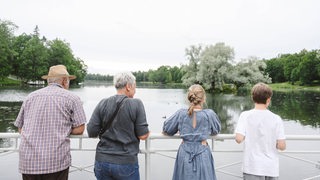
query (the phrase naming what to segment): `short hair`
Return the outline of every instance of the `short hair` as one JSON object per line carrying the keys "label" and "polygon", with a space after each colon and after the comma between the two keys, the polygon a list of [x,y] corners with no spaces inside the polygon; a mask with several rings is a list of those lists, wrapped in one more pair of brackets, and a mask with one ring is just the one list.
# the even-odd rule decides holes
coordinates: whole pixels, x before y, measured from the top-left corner
{"label": "short hair", "polygon": [[258,84],[254,85],[251,91],[252,99],[255,103],[260,104],[266,104],[268,98],[271,98],[273,94],[272,90],[267,84],[263,83],[256,83]]}
{"label": "short hair", "polygon": [[60,84],[62,82],[63,78],[61,77],[49,77],[51,78],[47,78],[47,83],[49,84],[53,83],[57,83]]}
{"label": "short hair", "polygon": [[120,89],[124,88],[127,84],[133,85],[135,83],[136,79],[134,75],[130,72],[123,72],[116,74],[113,79],[113,81],[114,85],[117,90]]}

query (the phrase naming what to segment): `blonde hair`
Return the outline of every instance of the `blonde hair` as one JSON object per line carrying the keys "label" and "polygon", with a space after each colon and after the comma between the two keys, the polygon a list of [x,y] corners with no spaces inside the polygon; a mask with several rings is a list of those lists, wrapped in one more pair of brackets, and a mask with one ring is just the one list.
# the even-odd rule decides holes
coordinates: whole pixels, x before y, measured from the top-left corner
{"label": "blonde hair", "polygon": [[188,90],[187,98],[190,103],[190,105],[188,110],[188,114],[191,115],[193,112],[195,106],[198,105],[202,105],[202,103],[204,103],[206,99],[206,95],[205,91],[201,85],[196,84],[191,86],[190,86]]}

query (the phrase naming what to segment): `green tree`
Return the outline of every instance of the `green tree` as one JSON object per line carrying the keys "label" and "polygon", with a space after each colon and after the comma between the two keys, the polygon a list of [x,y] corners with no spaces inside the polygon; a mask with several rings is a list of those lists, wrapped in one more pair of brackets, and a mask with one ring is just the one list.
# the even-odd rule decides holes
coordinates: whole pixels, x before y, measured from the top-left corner
{"label": "green tree", "polygon": [[280,58],[283,59],[284,63],[284,74],[285,78],[293,84],[294,84],[295,81],[299,80],[299,67],[300,59],[298,55],[296,54],[287,54],[285,55],[281,55]]}
{"label": "green tree", "polygon": [[87,73],[87,66],[82,59],[78,58],[76,58],[70,63],[72,64],[68,64],[68,72],[71,74],[76,75],[77,78],[74,80],[70,82],[73,84],[78,84],[84,81],[85,77]]}
{"label": "green tree", "polygon": [[317,50],[317,54],[316,58],[318,63],[316,66],[318,78],[320,79],[320,50]]}
{"label": "green tree", "polygon": [[154,72],[152,76],[154,82],[158,82],[164,84],[172,82],[172,77],[171,73],[169,69],[171,67],[167,66],[161,66],[155,71]]}
{"label": "green tree", "polygon": [[28,35],[24,33],[14,38],[13,45],[13,49],[15,53],[14,54],[14,59],[12,63],[12,74],[17,76],[18,77],[22,77],[25,75],[21,71],[23,67],[21,67],[21,63],[22,64],[24,60],[22,57],[23,52],[24,52],[27,47],[28,42],[32,39],[32,35]]}
{"label": "green tree", "polygon": [[34,81],[41,80],[41,76],[47,73],[48,71],[48,52],[44,42],[40,39],[39,40],[38,34],[34,34],[30,40],[26,43],[20,57],[21,62],[19,64],[19,69],[17,73],[18,77],[20,77],[24,82],[28,82],[30,80]]}
{"label": "green tree", "polygon": [[136,77],[136,81],[139,82],[144,82],[148,81],[148,77],[147,72],[139,71],[137,72],[133,72],[134,76]]}
{"label": "green tree", "polygon": [[65,65],[68,69],[69,71],[68,65],[75,59],[72,51],[69,44],[64,41],[57,39],[53,40],[48,42],[49,54],[48,60],[49,62],[49,66],[51,66],[61,64]]}
{"label": "green tree", "polygon": [[92,74],[88,73],[87,75],[86,73],[85,80],[90,80],[105,81],[111,81],[113,80],[113,76],[107,75],[96,74]]}
{"label": "green tree", "polygon": [[170,68],[170,70],[172,77],[172,81],[176,83],[182,83],[182,81],[183,73],[182,68],[180,68],[176,66],[172,67],[174,68]]}
{"label": "green tree", "polygon": [[155,83],[153,82],[157,82],[157,78],[156,80],[157,76],[155,72],[155,71],[150,69],[147,73],[149,81]]}
{"label": "green tree", "polygon": [[71,83],[76,84],[83,82],[85,77],[87,73],[87,67],[84,62],[84,61],[79,58],[74,57],[72,50],[70,46],[67,42],[57,39],[48,42],[48,47],[49,55],[48,60],[49,66],[57,65],[58,64],[62,64],[66,66],[70,74],[73,74],[77,76],[77,80],[71,81]]}
{"label": "green tree", "polygon": [[288,80],[285,78],[284,71],[284,63],[283,59],[279,58],[273,58],[269,60],[265,60],[265,62],[267,66],[265,70],[266,73],[269,74],[270,78],[271,78],[273,83],[285,82]]}
{"label": "green tree", "polygon": [[320,62],[318,58],[319,56],[319,50],[314,50],[310,52],[304,51],[300,52],[301,60],[299,64],[299,79],[302,85],[306,84],[311,85],[314,80],[320,80],[317,72],[317,68],[315,68],[319,63]]}
{"label": "green tree", "polygon": [[14,52],[12,49],[12,42],[14,38],[14,32],[18,27],[13,23],[9,21],[2,21],[0,18],[0,79],[2,79],[6,77],[11,73],[12,69],[12,64],[11,64],[13,60]]}

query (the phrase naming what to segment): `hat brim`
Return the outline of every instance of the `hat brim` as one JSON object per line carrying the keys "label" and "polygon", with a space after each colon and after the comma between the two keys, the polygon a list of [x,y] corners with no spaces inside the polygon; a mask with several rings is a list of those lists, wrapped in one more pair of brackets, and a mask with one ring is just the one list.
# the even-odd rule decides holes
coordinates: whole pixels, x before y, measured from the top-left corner
{"label": "hat brim", "polygon": [[74,75],[63,75],[51,76],[45,75],[40,78],[47,80],[45,79],[51,78],[64,77],[68,77],[70,81],[71,80],[76,79],[76,76]]}

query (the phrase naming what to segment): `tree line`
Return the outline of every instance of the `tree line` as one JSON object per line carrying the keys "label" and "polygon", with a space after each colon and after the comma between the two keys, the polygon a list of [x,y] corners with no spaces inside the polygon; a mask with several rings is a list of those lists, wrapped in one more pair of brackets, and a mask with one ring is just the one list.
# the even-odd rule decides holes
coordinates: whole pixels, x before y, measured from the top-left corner
{"label": "tree line", "polygon": [[[217,43],[214,45],[193,45],[185,49],[185,55],[188,62],[180,67],[161,66],[155,70],[133,72],[138,82],[151,82],[164,84],[171,83],[181,83],[187,86],[194,84],[200,84],[204,86],[206,90],[215,91],[237,90],[241,87],[254,84],[258,82],[272,83],[285,82],[298,83],[301,85],[310,85],[313,83],[320,83],[320,50],[310,50],[312,51],[303,50],[299,53],[291,54],[278,55],[278,57],[269,59],[260,59],[257,57],[251,56],[236,63],[234,59],[234,49],[222,43]],[[112,80],[112,75],[108,77]]]}
{"label": "tree line", "polygon": [[286,82],[297,83],[300,85],[305,85],[320,84],[320,50],[314,50],[308,51],[304,49],[299,53],[278,55],[278,57],[269,59],[259,59],[258,57],[252,56],[245,58],[238,62],[235,62],[234,57],[234,49],[221,42],[214,45],[193,45],[185,49],[185,55],[188,62],[180,67],[174,67],[162,66],[155,71],[141,72],[136,72],[137,80],[144,81],[167,83],[173,82],[178,83],[182,82],[184,85],[189,86],[193,84],[201,84],[208,90],[213,90],[224,91],[233,88],[236,90],[243,86],[250,85],[260,82],[271,83]]}
{"label": "tree line", "polygon": [[234,49],[222,43],[216,43],[218,44],[208,46],[200,45],[193,45],[185,49],[185,55],[188,63],[180,66],[180,67],[161,66],[155,70],[132,72],[136,77],[137,82],[149,82],[165,84],[172,83],[181,83],[187,86],[194,84],[202,84],[206,90],[214,90],[225,91],[231,85],[234,90],[242,86],[259,82],[271,83],[271,78],[265,73],[266,65],[264,61],[254,57],[250,57],[234,65]]}
{"label": "tree line", "polygon": [[26,83],[30,81],[35,81],[42,80],[41,76],[48,73],[48,67],[59,64],[64,64],[67,68],[69,73],[77,76],[77,79],[70,82],[77,83],[82,82],[87,73],[87,67],[82,59],[74,56],[69,44],[64,41],[59,39],[49,40],[45,37],[40,37],[39,29],[37,25],[32,34],[28,34],[24,33],[17,36],[14,35],[15,30],[19,27],[9,21],[4,21],[0,20],[0,80],[10,75],[14,75],[19,79]]}
{"label": "tree line", "polygon": [[[193,45],[185,49],[185,55],[187,62],[179,67],[161,66],[155,70],[133,72],[138,82],[142,81],[166,84],[169,83],[181,83],[187,86],[194,84],[202,84],[206,90],[219,90],[223,91],[229,88],[237,89],[243,86],[254,84],[258,82],[263,82],[267,83],[276,82],[290,82],[293,84],[298,82],[301,85],[308,85],[320,82],[320,50],[314,50],[310,51],[304,50],[298,53],[292,54],[283,54],[271,59],[260,59],[254,56],[243,59],[239,62],[235,62],[234,57],[235,53],[233,48],[221,42],[211,45]],[[39,28],[36,26],[32,34],[22,34],[15,37],[14,32],[18,27],[13,22],[0,20],[0,80],[13,74],[24,82],[42,80],[40,77],[48,72],[48,67],[58,64],[64,64],[68,69],[69,73],[78,76],[74,83],[82,82],[86,79],[101,80],[112,80],[113,77],[109,75],[105,76],[97,74],[87,74],[87,67],[82,59],[74,56],[68,43],[60,39],[48,40],[44,37],[40,37]]]}
{"label": "tree line", "polygon": [[320,50],[313,50],[309,51],[305,50],[300,51],[302,52],[291,54],[283,54],[269,60],[265,60],[267,66],[266,71],[272,78],[272,82],[289,82],[294,85],[297,81],[301,85],[311,85],[315,83],[319,83],[320,79]]}
{"label": "tree line", "polygon": [[[183,72],[181,67],[173,66],[175,67],[165,66],[161,66],[155,70],[141,71],[132,72],[135,77],[137,82],[148,82],[164,84],[173,83],[182,83],[182,80]],[[85,80],[95,80],[108,81],[112,81],[114,76],[108,75],[94,74],[88,73],[85,78]]]}
{"label": "tree line", "polygon": [[85,76],[85,80],[89,80],[102,81],[111,81],[113,80],[113,76],[109,75],[102,75],[97,73],[93,74],[95,73],[91,74],[93,73],[89,73]]}

